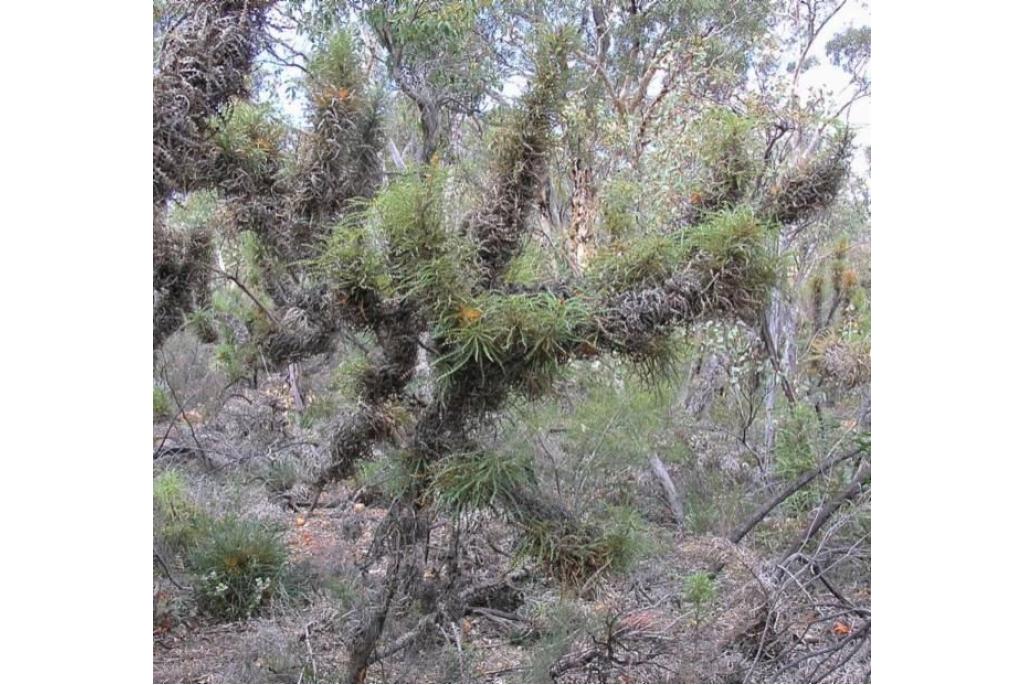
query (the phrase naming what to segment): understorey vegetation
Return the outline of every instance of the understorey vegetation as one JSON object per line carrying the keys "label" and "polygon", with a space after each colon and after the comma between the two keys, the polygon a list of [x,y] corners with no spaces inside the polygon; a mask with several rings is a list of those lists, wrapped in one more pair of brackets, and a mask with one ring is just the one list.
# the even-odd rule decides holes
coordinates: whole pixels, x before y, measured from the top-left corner
{"label": "understorey vegetation", "polygon": [[[777,2],[638,2],[163,0],[154,4],[153,234],[154,287],[154,632],[157,680],[214,679],[253,682],[697,682],[865,681],[870,675],[870,193],[851,109],[869,95],[870,28],[831,24],[846,2],[806,0],[799,21]],[[820,55],[850,84],[837,94],[800,86]]]}

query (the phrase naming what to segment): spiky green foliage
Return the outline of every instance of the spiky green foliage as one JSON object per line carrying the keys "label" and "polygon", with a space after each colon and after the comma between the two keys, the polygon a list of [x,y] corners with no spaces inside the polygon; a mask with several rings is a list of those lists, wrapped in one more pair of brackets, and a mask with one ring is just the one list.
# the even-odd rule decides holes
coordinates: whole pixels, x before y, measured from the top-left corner
{"label": "spiky green foliage", "polygon": [[361,300],[382,299],[397,296],[408,299],[434,316],[450,310],[469,296],[473,281],[472,249],[465,239],[452,231],[443,210],[444,175],[435,169],[425,169],[408,173],[397,179],[360,211],[350,214],[337,225],[317,263],[320,276],[350,296]]}
{"label": "spiky green foliage", "polygon": [[636,181],[625,174],[621,174],[610,179],[604,184],[600,191],[600,213],[603,231],[613,239],[629,239],[634,237],[638,229],[638,199],[640,195],[640,189]]}
{"label": "spiky green foliage", "polygon": [[389,500],[400,496],[411,488],[414,481],[414,474],[410,471],[408,463],[402,454],[391,454],[380,459],[361,463],[356,470],[355,479],[358,486],[372,492],[379,493]]}
{"label": "spiky green foliage", "polygon": [[615,243],[603,249],[596,255],[588,269],[587,275],[596,291],[611,293],[620,292],[624,289],[655,285],[664,281],[679,267],[686,254],[686,246],[683,240],[683,234],[679,232],[667,235],[650,235],[625,243]]}
{"label": "spiky green foliage", "polygon": [[214,141],[224,159],[218,163],[234,166],[252,176],[261,176],[274,173],[278,167],[285,135],[284,125],[277,120],[269,105],[252,103],[244,100],[233,100],[224,118],[216,120],[211,126],[214,131]]}
{"label": "spiky green foliage", "polygon": [[231,517],[216,520],[209,530],[206,538],[190,557],[190,566],[197,575],[196,593],[200,607],[215,617],[230,620],[251,617],[278,591],[286,569],[287,551],[280,538],[280,532],[259,522]]}
{"label": "spiky green foliage", "polygon": [[695,614],[695,621],[699,625],[709,607],[715,602],[717,591],[714,575],[706,572],[698,572],[685,577],[683,591],[683,599],[692,606]]}
{"label": "spiky green foliage", "polygon": [[360,215],[353,214],[345,218],[335,226],[316,264],[320,276],[351,298],[360,303],[366,303],[379,297],[389,295],[392,289],[392,283],[380,242],[381,237],[367,228]]}
{"label": "spiky green foliage", "polygon": [[259,476],[271,493],[284,493],[291,489],[302,477],[302,467],[294,457],[285,456],[268,460],[261,468]]}
{"label": "spiky green foliage", "polygon": [[186,323],[189,328],[201,342],[208,343],[216,342],[218,338],[216,323],[212,310],[208,307],[191,312],[186,318]]}
{"label": "spiky green foliage", "polygon": [[512,260],[505,275],[505,281],[511,286],[523,286],[527,288],[536,288],[541,287],[546,283],[556,282],[566,275],[565,269],[560,269],[561,264],[553,258],[551,254],[535,241],[531,241],[525,245],[521,253]]}
{"label": "spiky green foliage", "polygon": [[307,220],[307,224],[295,227],[305,244],[313,244],[320,236],[321,223],[333,219],[354,200],[371,197],[380,181],[381,167],[378,153],[382,146],[381,93],[366,87],[364,70],[354,41],[347,31],[342,30],[331,37],[311,56],[307,83],[312,129],[301,141],[293,171],[295,190],[290,199],[294,211]]}
{"label": "spiky green foliage", "polygon": [[[335,98],[340,99],[360,93],[364,87],[365,79],[352,35],[347,31],[342,30],[335,33],[328,38],[324,46],[313,54],[309,62],[308,69],[310,96],[316,101],[330,100]],[[323,93],[326,88],[332,88],[336,91],[332,94]],[[340,91],[344,88],[348,93]]]}
{"label": "spiky green foliage", "polygon": [[227,340],[218,343],[214,350],[212,361],[213,367],[223,373],[231,382],[246,378],[251,375],[253,366],[257,359],[257,353],[253,346],[235,343]]}
{"label": "spiky green foliage", "polygon": [[561,103],[566,85],[566,62],[571,43],[568,31],[543,35],[535,60],[537,71],[530,91],[524,96],[522,104],[496,141],[496,150],[493,157],[493,182],[491,194],[482,211],[470,220],[471,231],[479,246],[479,255],[484,278],[491,283],[502,276],[511,261],[520,251],[526,235],[525,222],[539,190],[546,154],[550,146],[552,124]]}
{"label": "spiky green foliage", "polygon": [[375,200],[373,208],[387,242],[388,262],[402,293],[415,299],[435,314],[445,311],[467,296],[472,283],[473,267],[469,245],[451,229],[444,211],[445,174],[434,166],[411,171],[393,184]]}
{"label": "spiky green foliage", "polygon": [[527,454],[510,455],[487,451],[475,453],[451,455],[436,465],[431,486],[436,493],[437,501],[443,506],[457,512],[473,510],[493,509],[502,506],[514,506],[516,492],[522,488],[536,485],[531,460]]}
{"label": "spiky green foliage", "polygon": [[[793,480],[816,466],[818,462],[818,452],[821,432],[813,408],[803,403],[792,408],[782,421],[778,433],[775,448],[775,471],[784,480]],[[797,511],[806,511],[821,498],[821,484],[817,481],[796,493],[786,502],[786,506]]]}
{"label": "spiky green foliage", "polygon": [[759,164],[755,155],[756,143],[754,137],[755,120],[737,114],[727,108],[716,108],[706,113],[697,124],[695,134],[698,142],[696,153],[701,162],[701,172],[689,198],[687,217],[690,222],[700,221],[710,213],[737,205],[746,195],[759,169]]}
{"label": "spiky green foliage", "polygon": [[438,362],[444,378],[470,364],[483,368],[487,365],[496,365],[512,378],[518,378],[526,388],[542,388],[553,378],[560,363],[565,361],[576,346],[584,341],[579,332],[590,317],[590,312],[583,298],[562,299],[550,293],[528,294],[507,294],[487,292],[473,298],[447,318],[441,333],[448,351]]}
{"label": "spiky green foliage", "polygon": [[704,276],[736,270],[744,286],[755,292],[763,290],[775,280],[775,266],[767,250],[768,229],[749,208],[741,208],[712,214],[700,225],[665,235],[650,235],[625,243],[614,244],[598,253],[588,271],[588,278],[597,292],[618,293],[628,289],[647,288],[662,284],[674,274],[698,262]]}
{"label": "spiky green foliage", "polygon": [[757,218],[752,210],[742,207],[714,214],[709,220],[685,233],[686,241],[692,251],[700,257],[705,268],[718,277],[727,277],[728,287],[736,287],[755,301],[774,283],[777,276],[777,266],[768,249],[767,242],[771,236],[770,228]]}
{"label": "spiky green foliage", "polygon": [[198,190],[187,194],[181,200],[172,203],[167,214],[167,225],[170,230],[187,233],[206,229],[214,221],[219,201],[218,192],[211,190]]}

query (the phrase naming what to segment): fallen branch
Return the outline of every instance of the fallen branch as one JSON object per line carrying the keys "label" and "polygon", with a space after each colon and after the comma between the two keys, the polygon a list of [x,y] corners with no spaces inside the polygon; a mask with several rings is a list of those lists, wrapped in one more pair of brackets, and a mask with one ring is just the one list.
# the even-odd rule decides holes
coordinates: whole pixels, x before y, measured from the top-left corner
{"label": "fallen branch", "polygon": [[[463,614],[473,611],[485,614],[489,613],[495,616],[504,616],[505,612],[487,608],[468,606],[474,602],[482,600],[492,591],[497,588],[505,585],[510,581],[518,580],[528,575],[525,570],[519,569],[496,581],[489,581],[463,590],[458,596],[459,603],[464,607]],[[369,666],[397,653],[411,644],[441,617],[441,611],[437,610],[422,617],[413,628],[403,634],[385,648],[376,651],[372,657],[366,662]]]}
{"label": "fallen branch", "polygon": [[288,380],[291,393],[294,404],[296,410],[300,412],[304,411],[305,407],[302,396],[301,390],[299,385],[300,369],[299,364],[293,362],[288,364]]}
{"label": "fallen branch", "polygon": [[781,557],[780,566],[799,551],[820,529],[846,501],[853,499],[860,492],[862,487],[870,478],[870,462],[865,462],[856,473],[845,491],[841,493],[830,501],[818,511],[803,534],[792,543],[786,553]]}
{"label": "fallen branch", "polygon": [[765,518],[777,507],[811,482],[840,463],[856,456],[863,451],[863,447],[857,447],[856,449],[827,461],[818,467],[804,474],[771,500],[766,503],[739,526],[729,535],[729,540],[736,545],[759,523]]}
{"label": "fallen branch", "polygon": [[665,494],[674,517],[677,523],[680,527],[684,526],[685,520],[685,514],[683,506],[671,477],[663,463],[657,455],[651,455],[649,460],[652,470],[659,481]]}

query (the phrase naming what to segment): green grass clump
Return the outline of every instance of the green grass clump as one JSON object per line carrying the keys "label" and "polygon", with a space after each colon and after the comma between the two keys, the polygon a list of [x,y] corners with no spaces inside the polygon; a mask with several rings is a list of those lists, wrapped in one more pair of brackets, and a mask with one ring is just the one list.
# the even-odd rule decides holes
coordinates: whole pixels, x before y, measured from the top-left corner
{"label": "green grass clump", "polygon": [[534,286],[547,282],[557,281],[560,275],[557,266],[551,258],[550,254],[537,241],[531,241],[525,245],[523,249],[510,263],[505,275],[506,282],[517,285]]}
{"label": "green grass clump", "polygon": [[387,240],[389,263],[401,291],[418,300],[436,314],[446,311],[467,297],[474,282],[473,246],[450,229],[444,210],[444,194],[447,176],[433,166],[411,171],[393,184],[374,201],[374,210]]}
{"label": "green grass clump", "polygon": [[705,605],[714,599],[715,591],[714,579],[709,573],[699,572],[691,575],[686,578],[684,584],[684,596],[687,602],[696,606]]}
{"label": "green grass clump", "polygon": [[756,135],[757,120],[737,114],[726,108],[717,108],[706,113],[697,123],[694,132],[699,143],[696,152],[703,164],[703,178],[699,179],[695,191],[698,204],[713,210],[728,202],[735,202],[743,198],[760,168],[756,153],[759,145]]}
{"label": "green grass clump", "polygon": [[543,566],[548,573],[568,587],[580,587],[597,574],[625,569],[636,556],[637,548],[632,537],[637,531],[628,525],[613,525],[603,529],[596,526],[569,521],[556,521],[526,518],[521,525],[523,532],[519,545],[518,554],[534,559]]}
{"label": "green grass clump", "polygon": [[555,603],[536,606],[532,612],[530,624],[536,628],[512,636],[513,642],[524,646],[526,659],[525,667],[514,682],[529,683],[540,683],[551,682],[550,669],[557,662],[571,649],[573,642],[591,626],[591,618],[580,605],[567,598],[561,598]]}
{"label": "green grass clump", "polygon": [[688,230],[686,234],[686,244],[690,249],[711,257],[716,267],[743,266],[747,281],[753,279],[751,283],[771,282],[774,277],[774,265],[768,255],[766,240],[769,235],[768,229],[761,223],[750,208],[740,208],[719,212],[695,228]]}
{"label": "green grass clump", "polygon": [[215,348],[212,357],[212,361],[214,368],[224,373],[231,382],[250,377],[255,352],[250,345],[238,345],[229,341],[220,342]]}
{"label": "green grass clump", "polygon": [[284,493],[291,489],[302,478],[302,471],[297,460],[289,456],[276,458],[267,462],[262,471],[261,478],[270,492],[275,493]]}
{"label": "green grass clump", "polygon": [[337,225],[316,265],[321,276],[329,283],[352,295],[375,293],[383,298],[398,295],[411,298],[434,314],[446,312],[467,298],[474,282],[473,248],[466,239],[450,229],[444,210],[445,175],[433,167],[413,170],[391,181],[388,187],[360,210],[352,213]]}
{"label": "green grass clump", "polygon": [[677,233],[669,235],[652,235],[639,238],[626,245],[615,243],[597,253],[587,272],[597,292],[619,292],[626,289],[660,284],[669,277],[676,268],[682,265],[684,246],[681,235]]}
{"label": "green grass clump", "polygon": [[353,214],[342,219],[333,231],[317,264],[318,269],[322,276],[332,284],[345,291],[356,292],[390,292],[391,284],[379,238],[364,224],[358,214]]}
{"label": "green grass clump", "polygon": [[192,311],[186,318],[186,324],[193,332],[200,341],[204,343],[212,343],[218,341],[218,333],[215,319],[212,311],[207,308]]}
{"label": "green grass clump", "polygon": [[213,522],[205,538],[190,558],[190,566],[198,578],[195,589],[199,606],[211,615],[221,619],[232,620],[251,617],[280,589],[286,570],[287,553],[279,532],[261,523],[232,517],[227,517]]}
{"label": "green grass clump", "polygon": [[399,496],[410,487],[415,476],[401,453],[388,455],[373,461],[363,461],[358,465],[355,477],[357,488],[377,493],[389,499]]}
{"label": "green grass clump", "polygon": [[219,201],[216,191],[210,190],[202,190],[188,193],[181,202],[175,202],[170,205],[168,216],[168,226],[171,230],[187,233],[191,233],[205,229],[213,220]]}

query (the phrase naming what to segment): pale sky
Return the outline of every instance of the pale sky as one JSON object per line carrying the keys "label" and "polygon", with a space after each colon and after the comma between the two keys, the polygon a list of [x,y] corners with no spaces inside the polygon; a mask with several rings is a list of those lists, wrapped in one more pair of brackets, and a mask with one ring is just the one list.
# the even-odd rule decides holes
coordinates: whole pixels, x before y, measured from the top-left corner
{"label": "pale sky", "polygon": [[[850,0],[831,21],[819,37],[811,54],[818,58],[818,64],[810,69],[801,77],[800,89],[804,95],[813,87],[826,87],[833,91],[838,101],[844,101],[843,92],[849,81],[847,75],[841,70],[830,63],[825,54],[825,45],[836,33],[851,27],[870,26],[870,11],[867,3],[862,0]],[[870,96],[854,103],[850,109],[849,123],[857,133],[857,143],[868,148],[871,144],[870,115]],[[858,156],[854,163],[859,167],[865,163],[862,156]],[[849,96],[853,91],[846,91]]]}

